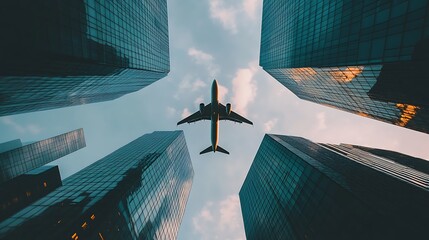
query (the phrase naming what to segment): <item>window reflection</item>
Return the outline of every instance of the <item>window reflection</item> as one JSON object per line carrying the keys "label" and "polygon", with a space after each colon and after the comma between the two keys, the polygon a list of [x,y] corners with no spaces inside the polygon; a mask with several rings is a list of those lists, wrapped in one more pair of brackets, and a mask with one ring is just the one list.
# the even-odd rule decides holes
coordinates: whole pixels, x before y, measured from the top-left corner
{"label": "window reflection", "polygon": [[[176,239],[181,221],[184,213],[192,182],[193,175],[192,164],[187,148],[183,132],[157,132],[143,136],[75,174],[64,181],[63,186],[44,198],[36,205],[32,205],[22,210],[26,214],[16,218],[19,223],[12,225],[0,222],[0,239],[6,235],[9,239],[35,239],[27,236],[29,231],[19,231],[34,226],[39,230],[40,239],[78,239]],[[47,223],[59,230],[53,234],[50,228],[46,228]]]}
{"label": "window reflection", "polygon": [[331,71],[329,71],[333,79],[334,80],[341,83],[346,83],[351,81],[361,73],[364,67],[362,66],[356,66],[354,67],[346,67],[345,69],[341,70],[342,69]]}
{"label": "window reflection", "polygon": [[369,117],[369,115],[363,112],[359,112],[357,113],[359,116],[368,117]]}
{"label": "window reflection", "polygon": [[314,69],[310,67],[305,67],[307,68],[297,68],[287,69],[289,70],[288,72],[293,80],[298,83],[302,81],[308,80],[310,79],[317,74],[315,70]]}
{"label": "window reflection", "polygon": [[414,106],[414,105],[398,103],[397,105],[396,103],[396,107],[401,110],[401,115],[398,120],[397,125],[402,126],[406,126],[410,120],[414,117],[418,109],[421,109],[417,106]]}

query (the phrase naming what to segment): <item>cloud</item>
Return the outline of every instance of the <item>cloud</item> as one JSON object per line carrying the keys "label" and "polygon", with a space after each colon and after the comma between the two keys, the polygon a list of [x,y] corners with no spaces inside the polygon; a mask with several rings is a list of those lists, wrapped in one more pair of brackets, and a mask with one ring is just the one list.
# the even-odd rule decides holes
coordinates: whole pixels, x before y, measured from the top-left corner
{"label": "cloud", "polygon": [[196,64],[200,65],[205,66],[210,76],[213,77],[219,72],[219,68],[214,62],[214,58],[212,55],[205,52],[201,50],[192,47],[188,49],[188,56],[190,56]]}
{"label": "cloud", "polygon": [[172,117],[170,116],[174,116],[176,114],[177,110],[173,107],[168,106],[166,109],[167,116]]}
{"label": "cloud", "polygon": [[270,132],[273,128],[274,127],[275,127],[278,121],[278,118],[273,118],[275,119],[272,119],[264,123],[264,131],[265,133]]}
{"label": "cloud", "polygon": [[207,202],[198,214],[192,218],[193,227],[195,232],[199,235],[199,239],[245,239],[244,232],[242,228],[242,220],[239,199],[238,195],[231,195],[218,202]]}
{"label": "cloud", "polygon": [[226,1],[230,4],[235,1],[215,0],[210,0],[210,15],[213,20],[220,22],[223,28],[232,33],[235,34],[238,32],[238,25],[243,26],[248,26],[249,20],[257,20],[259,14],[257,10],[262,6],[262,0],[244,0],[238,5],[228,5],[227,7]]}
{"label": "cloud", "polygon": [[178,85],[178,88],[174,96],[177,99],[181,99],[179,98],[185,94],[187,94],[190,92],[195,92],[207,86],[207,84],[205,82],[198,78],[196,79],[197,78],[193,75],[189,74],[184,76]]}
{"label": "cloud", "polygon": [[192,57],[196,60],[196,62],[200,64],[211,61],[213,60],[213,56],[200,50],[193,48],[189,48],[188,51],[188,55]]}
{"label": "cloud", "polygon": [[238,195],[231,195],[226,199],[220,202],[220,207],[219,211],[220,213],[220,217],[219,224],[221,228],[221,230],[225,230],[232,231],[239,228],[240,224],[241,214],[239,199]]}
{"label": "cloud", "polygon": [[262,1],[260,0],[243,0],[242,4],[244,10],[247,15],[248,16],[253,19],[256,19],[258,14],[257,10],[261,7]]}
{"label": "cloud", "polygon": [[257,94],[257,84],[253,81],[253,77],[257,71],[257,67],[253,63],[247,68],[238,69],[234,78],[232,82],[233,86],[233,95],[232,100],[233,106],[233,110],[238,112],[240,114],[247,115],[247,105],[252,102],[255,98]]}
{"label": "cloud", "polygon": [[327,128],[326,121],[326,116],[325,112],[320,112],[316,115],[317,121],[317,129],[319,130],[323,130]]}
{"label": "cloud", "polygon": [[27,126],[26,124],[26,128],[30,133],[34,134],[37,134],[41,132],[41,128],[38,126],[34,124],[28,124]]}
{"label": "cloud", "polygon": [[200,103],[204,103],[204,99],[203,96],[200,96],[196,98],[194,102],[195,105],[199,105]]}
{"label": "cloud", "polygon": [[189,116],[190,114],[191,116],[191,113],[188,108],[185,108],[182,112],[181,117],[184,118]]}
{"label": "cloud", "polygon": [[233,33],[237,33],[237,9],[231,6],[227,7],[226,8],[223,0],[210,0],[210,14],[211,18],[220,22],[224,28],[228,30]]}
{"label": "cloud", "polygon": [[11,127],[17,132],[21,134],[30,133],[34,135],[40,133],[42,129],[38,126],[34,124],[21,125],[14,121],[13,120],[11,117],[4,117],[2,120],[3,123],[8,126]]}
{"label": "cloud", "polygon": [[221,85],[218,82],[218,98],[219,102],[224,102],[225,97],[229,90],[225,86]]}
{"label": "cloud", "polygon": [[198,79],[192,83],[192,91],[196,91],[199,90],[199,89],[204,87],[208,85],[207,84],[201,80],[199,79]]}

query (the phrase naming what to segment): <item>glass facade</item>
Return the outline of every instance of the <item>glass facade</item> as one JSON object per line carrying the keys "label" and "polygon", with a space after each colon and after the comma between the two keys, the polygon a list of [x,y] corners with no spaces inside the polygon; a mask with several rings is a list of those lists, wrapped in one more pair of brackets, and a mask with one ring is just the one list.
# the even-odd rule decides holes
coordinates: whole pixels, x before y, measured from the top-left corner
{"label": "glass facade", "polygon": [[322,0],[318,1],[294,0],[283,1],[282,0],[264,1],[260,55],[260,64],[266,71],[300,98],[360,115],[405,127],[419,131],[429,133],[429,95],[427,94],[429,74],[426,70],[429,66],[429,2],[408,0],[390,1],[376,1],[368,0],[355,2],[351,0],[341,1]]}
{"label": "glass facade", "polygon": [[[429,175],[394,161],[388,158],[374,154],[352,145],[317,144],[303,138],[277,135],[265,135],[263,140],[239,193],[243,218],[247,239],[427,239],[427,223],[429,219],[429,210],[426,205],[429,200]],[[404,159],[408,156],[402,154],[395,157]],[[425,161],[414,157],[412,161]],[[390,156],[396,155],[390,151]]]}
{"label": "glass facade", "polygon": [[80,149],[86,146],[83,129],[78,129],[73,131],[50,138],[29,144],[24,146],[0,153],[0,183],[4,182],[29,171],[42,166]]}
{"label": "glass facade", "polygon": [[0,239],[138,239],[176,239],[191,188],[194,173],[182,130],[173,132],[154,132],[140,137],[73,175],[63,181],[63,185],[51,193],[4,221],[0,223]]}
{"label": "glass facade", "polygon": [[8,0],[0,2],[0,26],[2,30],[2,38],[0,38],[0,101],[0,116],[76,105],[111,100],[128,93],[136,91],[166,76],[170,69],[167,9],[167,0],[124,1],[78,0],[72,1],[50,0],[39,2],[28,0]]}
{"label": "glass facade", "polygon": [[405,166],[412,168],[416,170],[424,173],[429,174],[429,161],[423,159],[417,158],[400,153],[388,150],[381,149],[377,149],[366,147],[356,145],[352,145],[352,147],[356,149],[360,149],[370,154],[376,155],[390,160]]}
{"label": "glass facade", "polygon": [[58,166],[42,166],[27,173],[19,176],[0,185],[0,221],[4,220],[18,211],[51,192],[58,187],[62,185],[62,183],[59,171]]}

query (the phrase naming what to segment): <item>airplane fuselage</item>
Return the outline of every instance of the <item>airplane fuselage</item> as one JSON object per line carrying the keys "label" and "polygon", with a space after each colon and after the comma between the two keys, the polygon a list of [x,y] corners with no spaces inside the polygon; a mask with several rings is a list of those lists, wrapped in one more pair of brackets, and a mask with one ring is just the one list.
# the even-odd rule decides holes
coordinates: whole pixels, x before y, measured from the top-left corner
{"label": "airplane fuselage", "polygon": [[200,103],[199,107],[199,111],[196,112],[178,122],[177,125],[185,123],[190,123],[202,120],[211,120],[211,145],[204,149],[200,154],[204,154],[210,152],[220,152],[226,154],[230,154],[227,150],[218,145],[219,135],[219,120],[227,120],[239,123],[246,123],[252,125],[254,124],[251,121],[247,119],[233,111],[230,102],[225,105],[221,104],[218,99],[219,91],[218,84],[216,80],[214,80],[211,86],[211,102],[205,106],[204,103]]}
{"label": "airplane fuselage", "polygon": [[211,93],[211,140],[213,152],[217,150],[218,141],[219,127],[219,112],[218,91],[218,85],[216,80],[212,82]]}

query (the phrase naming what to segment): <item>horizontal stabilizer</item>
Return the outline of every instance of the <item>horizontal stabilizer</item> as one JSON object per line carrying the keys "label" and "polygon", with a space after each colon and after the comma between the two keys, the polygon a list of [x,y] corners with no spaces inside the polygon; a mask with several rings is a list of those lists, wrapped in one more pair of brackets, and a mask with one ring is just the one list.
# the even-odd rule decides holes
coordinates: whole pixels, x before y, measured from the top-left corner
{"label": "horizontal stabilizer", "polygon": [[227,154],[229,154],[229,152],[222,148],[218,145],[217,147],[217,151]]}
{"label": "horizontal stabilizer", "polygon": [[200,152],[200,154],[203,154],[213,151],[212,146],[209,146],[209,147]]}

